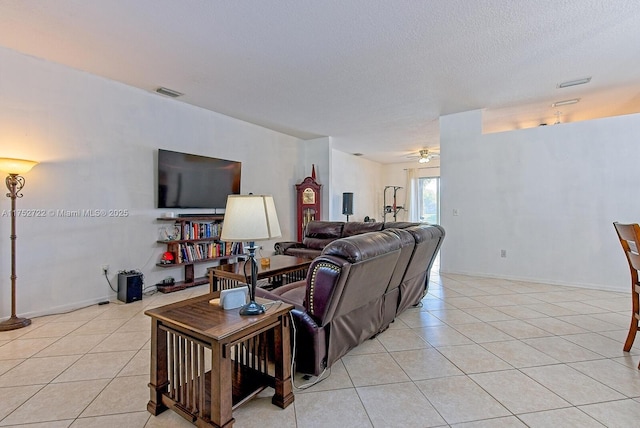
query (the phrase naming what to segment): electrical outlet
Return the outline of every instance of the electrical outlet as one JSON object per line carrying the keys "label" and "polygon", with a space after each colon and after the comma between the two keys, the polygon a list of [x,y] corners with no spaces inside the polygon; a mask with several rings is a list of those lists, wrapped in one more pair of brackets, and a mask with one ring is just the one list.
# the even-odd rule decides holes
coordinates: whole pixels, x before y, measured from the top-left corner
{"label": "electrical outlet", "polygon": [[108,264],[103,264],[101,267],[101,274],[108,274],[109,266]]}

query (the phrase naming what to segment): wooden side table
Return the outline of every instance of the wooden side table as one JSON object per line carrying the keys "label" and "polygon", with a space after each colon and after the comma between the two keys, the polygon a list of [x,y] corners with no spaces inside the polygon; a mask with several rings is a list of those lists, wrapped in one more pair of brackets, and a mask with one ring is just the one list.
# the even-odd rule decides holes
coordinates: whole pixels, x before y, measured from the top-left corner
{"label": "wooden side table", "polygon": [[[209,300],[219,297],[219,293],[213,293],[145,311],[152,319],[150,400],[147,406],[149,412],[156,415],[170,408],[198,426],[231,427],[234,422],[232,410],[270,385],[276,390],[271,402],[283,409],[294,401],[291,381],[290,312],[293,306],[283,303],[273,303],[264,314],[250,317],[240,316],[237,309],[225,311],[216,304],[210,304]],[[267,300],[259,299],[261,304],[269,304]]]}

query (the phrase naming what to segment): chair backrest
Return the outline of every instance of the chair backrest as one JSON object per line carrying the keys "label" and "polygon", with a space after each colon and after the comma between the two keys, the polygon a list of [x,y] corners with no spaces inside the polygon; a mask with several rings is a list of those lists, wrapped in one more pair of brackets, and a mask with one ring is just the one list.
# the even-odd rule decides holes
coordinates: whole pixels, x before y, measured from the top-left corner
{"label": "chair backrest", "polygon": [[[324,326],[335,318],[350,313],[355,309],[381,299],[390,281],[401,250],[401,240],[397,235],[381,231],[344,238],[334,241],[325,247],[321,256],[315,258],[310,267],[311,278],[307,277],[308,288],[306,302],[314,302],[315,309],[308,308],[309,313],[316,318],[319,325]],[[339,281],[329,281],[317,276],[318,280],[314,282],[313,266],[323,262],[332,262],[337,265],[341,265],[342,273]],[[338,257],[341,261],[336,261],[326,257]],[[348,265],[341,262],[346,261]]]}
{"label": "chair backrest", "polygon": [[628,262],[631,274],[632,284],[638,284],[638,270],[640,270],[640,254],[638,250],[640,241],[640,226],[637,224],[621,224],[617,222],[613,223],[617,233]]}

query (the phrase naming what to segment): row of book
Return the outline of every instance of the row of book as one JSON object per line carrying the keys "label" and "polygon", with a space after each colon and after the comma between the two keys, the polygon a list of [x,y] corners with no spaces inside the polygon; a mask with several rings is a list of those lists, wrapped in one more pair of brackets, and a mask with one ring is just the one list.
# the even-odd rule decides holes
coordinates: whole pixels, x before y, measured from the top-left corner
{"label": "row of book", "polygon": [[219,236],[222,230],[222,223],[218,222],[185,222],[182,231],[182,240],[198,239],[213,238]]}
{"label": "row of book", "polygon": [[244,254],[244,246],[242,242],[205,242],[207,243],[189,244],[179,244],[177,259],[177,263],[188,263],[196,261],[241,254]]}

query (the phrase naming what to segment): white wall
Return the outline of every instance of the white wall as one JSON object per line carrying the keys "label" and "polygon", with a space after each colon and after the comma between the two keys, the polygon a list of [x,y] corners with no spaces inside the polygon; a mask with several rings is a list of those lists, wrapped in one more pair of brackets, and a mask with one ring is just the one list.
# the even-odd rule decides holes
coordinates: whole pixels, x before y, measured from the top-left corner
{"label": "white wall", "polygon": [[[627,291],[629,287],[629,273],[612,222],[640,222],[640,203],[637,166],[640,155],[640,114],[483,135],[481,131],[482,116],[480,110],[441,117],[440,121],[441,139],[441,182],[442,222],[447,234],[442,247],[441,271]],[[507,250],[507,258],[500,258],[501,249]],[[453,209],[458,211],[459,216],[453,216]]]}
{"label": "white wall", "polygon": [[382,165],[378,163],[333,149],[331,153],[331,185],[329,197],[330,201],[330,220],[339,221],[346,221],[346,216],[342,214],[342,192],[353,192],[353,215],[349,217],[349,221],[362,221],[367,216],[381,220],[377,215],[378,207],[381,203],[380,194],[382,179]]}
{"label": "white wall", "polygon": [[[155,158],[157,149],[161,148],[242,161],[242,193],[273,193],[285,239],[295,236],[294,194],[291,190],[299,173],[300,140],[244,122],[85,73],[0,48],[0,156],[32,159],[42,162],[25,176],[24,198],[18,200],[18,209],[58,210],[93,209],[127,209],[128,217],[68,218],[47,214],[43,217],[17,217],[17,289],[18,313],[27,316],[51,313],[97,302],[113,296],[100,272],[101,264],[109,264],[112,282],[117,280],[117,270],[138,269],[145,274],[145,285],[152,285],[169,275],[182,279],[181,268],[163,269],[156,267],[165,246],[155,243],[161,223],[155,220],[162,211],[155,209]],[[0,215],[0,319],[8,317],[10,310],[10,262],[9,217]],[[9,198],[0,199],[0,211],[9,209]],[[204,275],[206,265],[196,265],[196,276]],[[271,250],[272,242],[265,242],[264,249]]]}
{"label": "white wall", "polygon": [[[305,140],[302,144],[301,161],[302,169],[299,168],[297,176],[292,191],[296,194],[295,184],[301,183],[306,177],[310,177],[314,167],[316,175],[316,182],[321,185],[321,193],[320,220],[326,220],[329,218],[330,208],[329,204],[330,198],[331,155],[331,146],[332,142],[330,137],[322,137],[310,140]],[[290,235],[294,240],[297,240],[296,231]],[[294,204],[293,208],[295,217],[296,208]]]}

